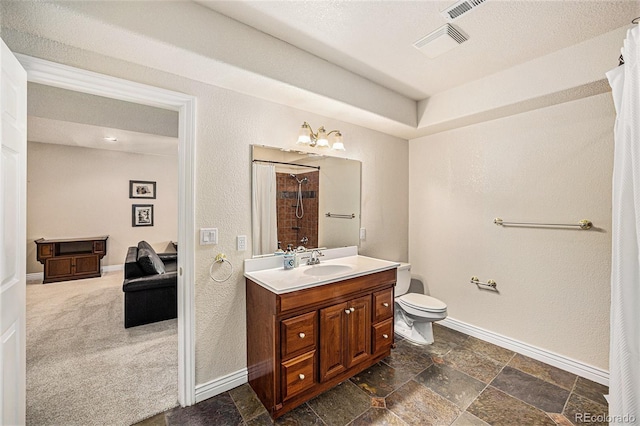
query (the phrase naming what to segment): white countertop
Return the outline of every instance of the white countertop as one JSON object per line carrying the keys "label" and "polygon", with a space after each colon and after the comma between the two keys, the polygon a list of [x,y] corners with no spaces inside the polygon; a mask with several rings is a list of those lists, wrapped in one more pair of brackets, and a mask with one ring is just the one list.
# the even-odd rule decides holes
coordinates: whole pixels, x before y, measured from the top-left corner
{"label": "white countertop", "polygon": [[[276,294],[282,294],[370,274],[396,268],[401,264],[397,262],[392,262],[359,255],[351,248],[337,249],[323,250],[324,257],[320,257],[321,264],[309,266],[302,262],[298,268],[287,270],[283,268],[281,255],[271,259],[246,259],[245,264],[245,271],[244,276]],[[338,265],[335,271],[328,271],[328,268],[322,269],[325,265]],[[316,275],[317,271],[324,275]],[[273,266],[279,263],[277,267]],[[264,270],[261,265],[265,266]]]}

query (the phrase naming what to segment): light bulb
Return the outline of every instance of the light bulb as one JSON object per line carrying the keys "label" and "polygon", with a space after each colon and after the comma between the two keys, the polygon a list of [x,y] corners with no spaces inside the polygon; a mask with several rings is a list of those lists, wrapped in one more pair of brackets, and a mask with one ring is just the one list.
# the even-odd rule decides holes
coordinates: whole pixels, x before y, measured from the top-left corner
{"label": "light bulb", "polygon": [[345,147],[344,147],[342,134],[340,132],[336,132],[335,140],[333,144],[331,149],[335,151],[345,151]]}
{"label": "light bulb", "polygon": [[297,144],[300,144],[307,145],[311,143],[311,130],[309,125],[305,122],[301,127],[301,128],[297,142]]}
{"label": "light bulb", "polygon": [[317,139],[316,146],[322,148],[327,148],[329,147],[329,143],[327,137],[324,127],[320,127],[318,130],[318,134]]}

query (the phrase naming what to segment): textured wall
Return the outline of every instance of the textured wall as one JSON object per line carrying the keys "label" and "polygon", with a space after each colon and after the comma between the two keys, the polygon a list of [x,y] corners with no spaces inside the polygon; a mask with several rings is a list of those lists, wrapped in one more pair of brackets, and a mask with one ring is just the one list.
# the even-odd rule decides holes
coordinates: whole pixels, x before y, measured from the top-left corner
{"label": "textured wall", "polygon": [[[242,261],[251,255],[251,249],[240,253],[235,250],[237,234],[251,235],[251,189],[250,144],[261,144],[279,147],[294,147],[301,123],[306,120],[317,126],[340,129],[344,135],[347,152],[342,156],[362,161],[362,225],[368,229],[367,240],[362,242],[360,251],[365,255],[396,260],[406,260],[408,256],[408,209],[406,201],[408,197],[408,143],[404,140],[357,126],[255,98],[157,70],[125,62],[44,39],[9,31],[2,33],[6,43],[14,51],[78,67],[197,96],[196,189],[196,227],[219,227],[219,242],[218,246],[196,246],[195,288],[196,292],[196,383],[205,383],[245,367],[245,292]],[[209,266],[217,252],[225,252],[234,266],[234,275],[225,283],[214,283],[209,277]]]}
{"label": "textured wall", "polygon": [[[447,303],[450,317],[604,369],[608,369],[611,196],[614,109],[609,93],[421,138],[410,141],[409,223],[410,259],[413,274],[421,277],[431,294]],[[492,224],[496,216],[508,221],[570,223],[585,218],[593,221],[596,228],[590,231],[560,229],[502,228]],[[499,294],[478,289],[468,281],[474,274],[484,281],[494,279],[498,284]]]}
{"label": "textured wall", "polygon": [[[128,247],[143,239],[147,241],[159,252],[173,251],[170,241],[177,241],[177,213],[178,157],[153,156],[67,146],[29,142],[28,147],[27,203],[28,207],[27,228],[27,273],[41,272],[44,266],[36,260],[36,246],[32,241],[39,238],[73,238],[109,235],[107,243],[107,254],[102,260],[102,265],[123,265]],[[129,180],[157,181],[157,199],[129,199]],[[132,227],[132,204],[154,204],[154,227]]]}

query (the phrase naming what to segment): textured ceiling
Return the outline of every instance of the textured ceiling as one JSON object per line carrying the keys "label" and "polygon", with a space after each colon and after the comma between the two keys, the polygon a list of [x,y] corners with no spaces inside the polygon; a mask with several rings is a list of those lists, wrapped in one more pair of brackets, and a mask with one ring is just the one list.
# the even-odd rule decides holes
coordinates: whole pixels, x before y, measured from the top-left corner
{"label": "textured ceiling", "polygon": [[221,1],[204,1],[197,1],[205,6],[264,32],[411,98],[418,100],[542,56],[629,24],[632,19],[640,15],[640,2],[634,0],[610,1],[591,0],[569,1],[508,1],[490,0],[453,22],[469,36],[468,41],[439,57],[431,60],[411,45],[416,41],[447,22],[439,12],[456,2],[452,1]]}

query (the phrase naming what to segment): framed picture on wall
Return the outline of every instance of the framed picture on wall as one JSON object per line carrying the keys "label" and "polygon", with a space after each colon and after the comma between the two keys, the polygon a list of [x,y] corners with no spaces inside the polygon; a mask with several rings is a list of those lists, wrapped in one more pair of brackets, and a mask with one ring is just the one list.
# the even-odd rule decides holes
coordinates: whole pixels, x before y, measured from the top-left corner
{"label": "framed picture on wall", "polygon": [[153,211],[153,205],[149,205],[134,204],[132,207],[132,227],[145,226],[153,226],[154,222]]}
{"label": "framed picture on wall", "polygon": [[156,199],[156,181],[141,181],[129,180],[129,198],[135,198]]}

